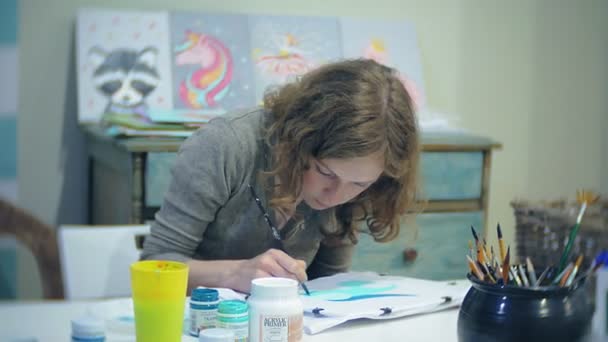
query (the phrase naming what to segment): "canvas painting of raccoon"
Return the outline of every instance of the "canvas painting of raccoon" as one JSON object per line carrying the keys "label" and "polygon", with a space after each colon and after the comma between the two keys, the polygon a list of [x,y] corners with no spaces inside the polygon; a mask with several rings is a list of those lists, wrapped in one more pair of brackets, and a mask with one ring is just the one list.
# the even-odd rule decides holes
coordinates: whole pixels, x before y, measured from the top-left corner
{"label": "canvas painting of raccoon", "polygon": [[118,49],[110,51],[106,51],[99,47],[93,47],[89,55],[94,66],[93,77],[93,82],[95,86],[109,101],[103,113],[134,114],[145,117],[148,109],[146,98],[160,83],[159,75],[156,69],[157,50],[153,47],[146,47],[140,51],[132,49]]}
{"label": "canvas painting of raccoon", "polygon": [[171,56],[169,38],[169,12],[134,11],[91,9],[81,9],[78,14],[77,29],[77,61],[79,122],[101,122],[107,113],[128,114],[145,117],[149,110],[156,109],[167,110],[173,108],[172,89]]}

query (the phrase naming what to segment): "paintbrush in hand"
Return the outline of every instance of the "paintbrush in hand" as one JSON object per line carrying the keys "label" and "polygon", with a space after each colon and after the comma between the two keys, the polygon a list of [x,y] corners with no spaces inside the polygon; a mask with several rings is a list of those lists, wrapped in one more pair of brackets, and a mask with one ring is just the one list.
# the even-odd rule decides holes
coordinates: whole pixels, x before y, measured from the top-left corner
{"label": "paintbrush in hand", "polygon": [[[279,231],[273,223],[269,215],[262,204],[260,199],[255,192],[254,188],[249,183],[248,186],[252,196],[263,216],[267,224],[270,228],[273,236],[277,243],[281,251],[285,252],[283,244]],[[310,296],[310,293],[307,287],[303,282],[299,282],[302,287],[307,295]]]}

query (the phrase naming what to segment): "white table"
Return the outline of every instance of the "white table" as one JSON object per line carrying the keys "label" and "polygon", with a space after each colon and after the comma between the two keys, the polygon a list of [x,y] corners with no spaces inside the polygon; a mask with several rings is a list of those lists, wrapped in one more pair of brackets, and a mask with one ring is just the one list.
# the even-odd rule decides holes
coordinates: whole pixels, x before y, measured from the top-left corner
{"label": "white table", "polygon": [[[315,335],[305,335],[303,340],[312,342],[361,341],[369,342],[373,341],[394,342],[438,341],[447,342],[457,341],[457,333],[456,328],[458,309],[452,309],[430,314],[380,321],[364,320],[348,322]],[[90,306],[103,301],[44,301],[40,302],[0,302],[0,341],[39,342],[61,342],[70,340],[70,320],[84,314]],[[108,334],[107,341],[136,341],[133,336],[118,335],[114,336]],[[197,339],[185,335],[182,341],[197,341]]]}

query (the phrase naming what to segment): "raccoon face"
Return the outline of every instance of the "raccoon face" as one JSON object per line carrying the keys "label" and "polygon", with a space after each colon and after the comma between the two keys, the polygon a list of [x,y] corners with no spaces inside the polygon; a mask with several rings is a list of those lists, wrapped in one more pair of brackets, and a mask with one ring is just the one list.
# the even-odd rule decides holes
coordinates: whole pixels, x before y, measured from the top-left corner
{"label": "raccoon face", "polygon": [[157,49],[150,47],[145,48],[140,51],[125,49],[118,49],[107,52],[97,46],[90,50],[89,57],[94,66],[93,80],[95,85],[100,92],[110,99],[111,104],[117,105],[123,107],[134,107],[142,104],[144,100],[158,85],[160,80],[156,69]]}

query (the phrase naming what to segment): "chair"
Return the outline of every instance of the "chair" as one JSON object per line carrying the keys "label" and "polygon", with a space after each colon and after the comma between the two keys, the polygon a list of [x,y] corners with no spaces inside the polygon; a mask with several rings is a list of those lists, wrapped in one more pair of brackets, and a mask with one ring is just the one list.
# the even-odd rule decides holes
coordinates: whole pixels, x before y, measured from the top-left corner
{"label": "chair", "polygon": [[75,225],[64,225],[59,227],[58,234],[58,241],[65,294],[65,299],[85,299],[129,296],[131,295],[129,265],[139,259],[139,253],[138,246],[142,236],[149,234],[149,225],[99,226]]}
{"label": "chair", "polygon": [[39,220],[31,214],[7,201],[0,198],[0,235],[9,236],[14,238],[31,252],[36,260],[39,271],[42,284],[42,289],[44,298],[49,299],[58,299],[63,298],[63,290],[58,253],[58,249],[55,229]]}

